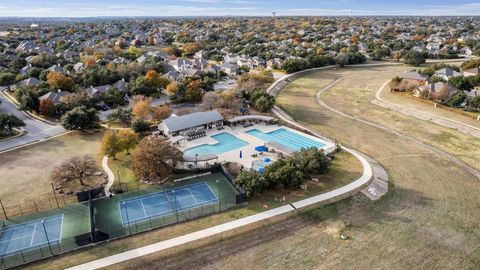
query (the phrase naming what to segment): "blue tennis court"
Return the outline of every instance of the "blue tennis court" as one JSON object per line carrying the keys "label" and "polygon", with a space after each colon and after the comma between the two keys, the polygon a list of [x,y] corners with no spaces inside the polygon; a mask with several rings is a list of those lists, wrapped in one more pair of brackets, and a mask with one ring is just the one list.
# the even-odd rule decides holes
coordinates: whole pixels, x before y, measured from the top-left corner
{"label": "blue tennis court", "polygon": [[119,201],[119,207],[123,226],[129,223],[150,219],[149,218],[165,215],[172,214],[179,211],[191,208],[199,207],[204,205],[213,203],[219,201],[208,184],[204,182],[191,185],[154,194],[136,197],[130,199]]}
{"label": "blue tennis court", "polygon": [[55,244],[60,242],[61,238],[63,219],[63,214],[52,216],[47,218],[14,225],[10,225],[3,228],[0,233],[0,257],[5,256],[12,255],[17,252],[24,251],[48,245],[48,243]]}

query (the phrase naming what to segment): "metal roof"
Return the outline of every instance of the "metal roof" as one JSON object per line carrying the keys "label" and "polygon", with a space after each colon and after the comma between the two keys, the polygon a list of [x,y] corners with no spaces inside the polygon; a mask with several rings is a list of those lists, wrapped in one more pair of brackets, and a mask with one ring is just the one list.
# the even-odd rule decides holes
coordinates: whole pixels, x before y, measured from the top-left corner
{"label": "metal roof", "polygon": [[241,116],[238,116],[227,120],[232,123],[235,122],[237,122],[245,120],[255,120],[270,121],[274,120],[274,118],[269,116],[263,115],[245,115]]}
{"label": "metal roof", "polygon": [[167,127],[169,131],[174,132],[188,129],[207,124],[223,120],[223,117],[218,111],[214,110],[213,111],[201,112],[194,113],[182,116],[173,116],[166,119],[163,122],[166,128]]}

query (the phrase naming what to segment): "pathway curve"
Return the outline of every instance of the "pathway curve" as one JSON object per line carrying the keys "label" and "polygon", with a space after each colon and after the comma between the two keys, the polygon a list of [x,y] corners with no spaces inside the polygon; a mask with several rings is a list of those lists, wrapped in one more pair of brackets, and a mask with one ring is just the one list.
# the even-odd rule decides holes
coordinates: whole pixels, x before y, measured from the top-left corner
{"label": "pathway curve", "polygon": [[334,113],[342,116],[362,123],[382,130],[388,133],[395,135],[412,142],[420,145],[426,148],[444,158],[453,162],[467,171],[474,176],[480,179],[480,172],[465,163],[454,156],[432,146],[424,143],[408,135],[392,129],[377,123],[354,116],[348,114],[338,110],[328,105],[321,99],[321,95],[325,92],[330,89],[338,83],[342,79],[337,79],[337,80],[328,85],[316,93],[316,97],[317,101],[320,105]]}
{"label": "pathway curve", "polygon": [[371,101],[374,104],[381,107],[399,112],[415,117],[422,120],[426,120],[449,128],[453,128],[458,130],[463,133],[471,135],[475,137],[480,138],[480,128],[471,125],[455,120],[449,118],[443,117],[419,110],[403,105],[397,104],[386,100],[381,97],[381,93],[385,88],[388,85],[389,81],[386,81],[377,91],[375,95],[375,99]]}
{"label": "pathway curve", "polygon": [[108,165],[108,161],[109,157],[108,156],[104,156],[102,162],[102,167],[108,177],[108,181],[104,188],[105,194],[107,197],[110,196],[110,189],[112,186],[114,182],[115,178],[114,174],[111,170]]}

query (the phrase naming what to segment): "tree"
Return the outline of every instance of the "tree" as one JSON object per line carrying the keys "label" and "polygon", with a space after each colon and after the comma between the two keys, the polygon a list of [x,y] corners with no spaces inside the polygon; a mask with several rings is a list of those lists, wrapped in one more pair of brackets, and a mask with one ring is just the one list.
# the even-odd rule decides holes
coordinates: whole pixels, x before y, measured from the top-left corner
{"label": "tree", "polygon": [[471,107],[478,108],[480,109],[480,96],[477,96],[475,97],[471,100],[470,105]]}
{"label": "tree", "polygon": [[325,155],[324,151],[314,147],[306,149],[302,149],[294,154],[292,158],[297,164],[299,169],[306,174],[320,174],[322,175],[327,173],[331,162],[329,158]]}
{"label": "tree", "polygon": [[172,96],[177,95],[179,88],[179,83],[175,81],[173,81],[169,83],[166,88],[166,91],[169,96]]}
{"label": "tree", "polygon": [[39,102],[37,94],[33,91],[33,89],[23,87],[21,88],[16,89],[14,93],[15,97],[19,103],[19,106],[21,110],[34,111],[38,111],[39,107]]}
{"label": "tree", "polygon": [[139,120],[135,120],[132,124],[132,129],[136,132],[142,134],[145,132],[150,130],[150,122],[147,121],[142,119],[137,119]]}
{"label": "tree", "polygon": [[426,60],[423,54],[419,52],[412,50],[410,50],[405,53],[403,57],[405,64],[407,64],[415,66],[420,66],[420,65],[425,63],[426,61]]}
{"label": "tree", "polygon": [[14,83],[15,81],[16,75],[12,73],[8,72],[3,72],[1,73],[0,74],[0,86],[8,86]]}
{"label": "tree", "polygon": [[114,121],[118,121],[126,125],[130,125],[132,120],[132,110],[131,108],[127,108],[119,107],[113,111],[109,116],[108,114],[108,119]]}
{"label": "tree", "polygon": [[0,113],[0,132],[8,131],[8,133],[9,137],[12,133],[13,128],[17,128],[25,125],[24,121],[15,116],[15,115],[3,113]]}
{"label": "tree", "polygon": [[40,114],[41,114],[48,117],[52,117],[55,115],[56,111],[56,109],[54,103],[49,99],[42,99],[39,104],[39,110]]}
{"label": "tree", "polygon": [[288,73],[292,73],[303,70],[308,68],[308,63],[303,59],[297,59],[289,58],[284,61],[282,65],[282,69],[286,71]]}
{"label": "tree", "polygon": [[172,111],[170,107],[166,105],[162,106],[158,106],[150,108],[153,112],[153,119],[157,120],[163,120],[167,118],[171,115]]}
{"label": "tree", "polygon": [[211,110],[214,108],[216,108],[219,103],[219,95],[213,92],[206,92],[202,99],[202,105],[210,110]]}
{"label": "tree", "polygon": [[141,77],[136,78],[133,82],[129,84],[130,93],[134,95],[139,95],[152,96],[159,93],[159,87],[158,87],[154,85],[144,76],[139,76]]}
{"label": "tree", "polygon": [[157,71],[153,70],[149,70],[146,74],[145,77],[148,82],[153,86],[160,88],[165,88],[170,82],[168,79],[161,77],[159,73]]}
{"label": "tree", "polygon": [[275,103],[275,98],[264,91],[264,90],[259,89],[252,92],[249,99],[255,108],[256,109],[262,112],[266,112],[271,110],[273,107]]}
{"label": "tree", "polygon": [[280,159],[270,165],[266,167],[265,176],[270,183],[275,186],[279,189],[292,189],[297,188],[303,183],[304,177],[304,173],[297,166],[294,159],[290,158],[288,159]]}
{"label": "tree", "polygon": [[195,43],[185,43],[183,46],[183,50],[185,54],[185,55],[190,56],[201,50],[202,48],[199,44]]}
{"label": "tree", "polygon": [[159,182],[164,182],[171,174],[176,163],[181,159],[182,153],[175,147],[166,140],[158,137],[146,137],[141,140],[134,152],[132,158],[133,163],[132,166],[133,171],[137,179],[144,181]]}
{"label": "tree", "polygon": [[51,89],[55,89],[68,90],[66,91],[72,90],[74,83],[72,78],[63,74],[59,72],[53,72],[53,71],[48,73],[47,78],[47,83],[50,85]]}
{"label": "tree", "polygon": [[111,130],[107,130],[104,134],[102,141],[101,151],[103,155],[105,155],[109,157],[112,157],[115,161],[116,159],[116,154],[122,151],[123,150],[122,145],[120,141],[120,139],[116,132]]}
{"label": "tree", "polygon": [[187,85],[187,89],[185,94],[185,98],[189,101],[196,102],[201,100],[202,96],[203,89],[202,88],[202,81],[200,80],[195,80],[193,81]]}
{"label": "tree", "polygon": [[74,157],[64,162],[53,170],[50,175],[50,179],[58,185],[62,184],[66,184],[74,182],[78,182],[80,185],[85,186],[96,177],[95,174],[98,170],[96,163],[91,156],[86,156],[82,158],[80,157]]}
{"label": "tree", "polygon": [[126,104],[125,95],[125,94],[116,88],[114,87],[111,88],[107,90],[104,96],[104,100],[107,105],[112,107],[121,106]]}
{"label": "tree", "polygon": [[458,93],[452,97],[447,101],[447,105],[451,107],[460,107],[465,100],[466,100],[467,96],[464,92],[460,92]]}
{"label": "tree", "polygon": [[151,101],[151,99],[142,97],[141,98],[140,96],[133,99],[132,112],[132,116],[136,119],[146,119],[150,113]]}
{"label": "tree", "polygon": [[264,175],[259,173],[252,170],[242,171],[236,178],[235,181],[235,185],[241,188],[245,191],[246,195],[250,197],[251,196],[255,194],[260,193],[268,186],[268,183]]}
{"label": "tree", "polygon": [[138,140],[138,136],[134,131],[130,130],[120,130],[117,135],[118,135],[118,139],[121,146],[123,150],[126,150],[128,156],[129,154],[130,156],[130,149],[134,148],[136,145]]}
{"label": "tree", "polygon": [[81,131],[96,128],[98,120],[97,111],[92,108],[89,109],[84,106],[78,106],[67,112],[61,117],[62,126],[68,130],[79,130]]}

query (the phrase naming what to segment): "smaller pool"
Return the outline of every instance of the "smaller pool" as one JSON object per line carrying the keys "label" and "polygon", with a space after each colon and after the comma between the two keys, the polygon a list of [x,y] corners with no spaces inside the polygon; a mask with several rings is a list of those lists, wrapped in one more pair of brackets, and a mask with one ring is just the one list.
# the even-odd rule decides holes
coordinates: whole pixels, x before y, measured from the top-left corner
{"label": "smaller pool", "polygon": [[293,151],[297,151],[303,148],[309,148],[313,147],[322,148],[326,145],[317,140],[304,136],[292,131],[283,128],[267,133],[265,133],[257,129],[253,129],[245,132],[267,143],[274,142],[278,143],[284,146]]}
{"label": "smaller pool", "polygon": [[211,136],[211,138],[215,139],[219,143],[211,144],[204,144],[194,147],[187,149],[183,152],[185,156],[186,155],[191,156],[195,156],[196,154],[200,155],[211,154],[219,155],[242,147],[248,145],[248,143],[230,134],[230,133],[225,132]]}

